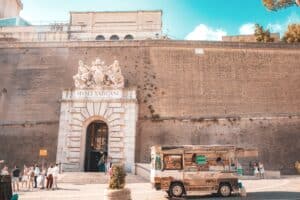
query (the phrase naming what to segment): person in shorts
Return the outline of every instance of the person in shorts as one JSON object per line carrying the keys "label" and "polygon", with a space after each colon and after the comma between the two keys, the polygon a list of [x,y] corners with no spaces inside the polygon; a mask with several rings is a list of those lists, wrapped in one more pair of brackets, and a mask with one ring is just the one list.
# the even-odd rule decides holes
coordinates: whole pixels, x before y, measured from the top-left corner
{"label": "person in shorts", "polygon": [[[24,164],[22,178],[21,182],[21,186],[23,189],[26,188],[24,189],[28,188],[27,183],[28,185],[28,180],[29,174],[28,174],[30,169],[25,165]],[[25,183],[25,188],[24,186]]]}
{"label": "person in shorts", "polygon": [[20,174],[21,172],[19,168],[17,167],[19,166],[15,166],[15,167],[12,172],[12,180],[13,192],[19,192],[19,188]]}
{"label": "person in shorts", "polygon": [[32,166],[29,168],[28,177],[28,185],[27,183],[28,187],[28,190],[32,190],[34,185],[34,166]]}

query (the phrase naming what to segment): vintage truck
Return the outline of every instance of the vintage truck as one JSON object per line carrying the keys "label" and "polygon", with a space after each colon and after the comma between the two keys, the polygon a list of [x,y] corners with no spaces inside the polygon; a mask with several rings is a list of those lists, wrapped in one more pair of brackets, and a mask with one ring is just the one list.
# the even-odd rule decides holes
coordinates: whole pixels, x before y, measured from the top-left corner
{"label": "vintage truck", "polygon": [[207,193],[219,195],[223,197],[228,197],[234,193],[240,193],[241,191],[245,191],[239,179],[237,171],[242,169],[238,161],[238,158],[253,157],[257,157],[258,151],[255,149],[248,149],[238,148],[234,146],[226,145],[185,145],[183,146],[155,146],[151,147],[151,175],[150,179],[153,186],[156,190],[163,190],[167,192],[170,197],[181,197],[185,195],[200,195],[204,193]]}

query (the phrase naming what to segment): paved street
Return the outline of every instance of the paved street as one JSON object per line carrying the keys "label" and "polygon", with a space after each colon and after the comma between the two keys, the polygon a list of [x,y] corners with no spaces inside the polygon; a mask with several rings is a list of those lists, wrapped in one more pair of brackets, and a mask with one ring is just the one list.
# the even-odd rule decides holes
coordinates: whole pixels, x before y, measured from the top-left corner
{"label": "paved street", "polygon": [[[244,180],[243,183],[245,185],[247,192],[247,199],[268,199],[283,200],[300,199],[300,176],[289,176],[281,179],[265,180]],[[104,191],[107,186],[106,184],[66,184],[60,184],[60,189],[56,191],[52,191],[38,190],[31,192],[20,192],[20,200],[88,200],[95,199],[102,200]],[[167,200],[166,196],[164,192],[156,191],[151,189],[151,185],[146,181],[142,181],[138,177],[136,182],[132,178],[126,186],[132,190],[132,196],[133,200]],[[208,196],[204,196],[200,197],[190,197],[186,199],[192,199],[194,200],[199,199],[203,200],[220,199],[222,198],[215,198]],[[232,199],[242,199],[239,197],[234,197],[230,198],[225,198],[229,200]]]}

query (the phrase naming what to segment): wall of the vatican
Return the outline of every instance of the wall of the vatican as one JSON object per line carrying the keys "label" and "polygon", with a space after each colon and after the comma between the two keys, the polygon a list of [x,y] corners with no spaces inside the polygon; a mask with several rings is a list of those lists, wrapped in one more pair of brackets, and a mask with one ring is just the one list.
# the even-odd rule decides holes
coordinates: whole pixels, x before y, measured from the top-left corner
{"label": "wall of the vatican", "polygon": [[259,148],[260,158],[265,164],[266,169],[280,169],[284,172],[293,172],[293,163],[299,158],[300,144],[300,86],[300,49],[300,45],[239,43],[170,41],[120,41],[118,42],[77,42],[55,43],[0,43],[0,159],[31,162],[38,159],[38,149],[43,146],[50,150],[49,160],[54,161],[56,152],[61,94],[63,89],[73,87],[72,76],[77,73],[78,59],[82,60],[88,64],[98,56],[110,65],[114,59],[119,60],[126,82],[126,87],[138,87],[139,119],[137,127],[137,136],[136,162],[149,162],[149,146],[157,144],[235,144],[240,146],[255,147]]}
{"label": "wall of the vatican", "polygon": [[23,6],[20,0],[0,0],[0,19],[3,18],[7,18],[19,16],[19,12],[22,10]]}

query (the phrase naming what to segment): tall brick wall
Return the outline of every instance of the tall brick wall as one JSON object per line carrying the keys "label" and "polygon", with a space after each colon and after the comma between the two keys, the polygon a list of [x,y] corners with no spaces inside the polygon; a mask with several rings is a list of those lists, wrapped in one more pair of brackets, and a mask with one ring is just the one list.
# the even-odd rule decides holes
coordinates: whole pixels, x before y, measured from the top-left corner
{"label": "tall brick wall", "polygon": [[[30,43],[0,44],[0,158],[8,159],[12,162],[16,161],[29,162],[38,159],[37,153],[39,148],[44,146],[50,150],[49,161],[55,160],[60,105],[61,89],[74,87],[72,77],[77,71],[79,58],[89,65],[97,56],[110,64],[115,59],[119,59],[126,81],[126,87],[137,87],[139,104],[139,119],[137,127],[137,162],[144,162],[149,161],[149,146],[156,144],[231,144],[250,147],[258,147],[260,151],[260,159],[264,162],[267,169],[279,169],[285,172],[293,173],[293,163],[299,159],[300,143],[300,50],[300,45],[227,43],[168,41],[137,41],[127,42],[106,42]],[[204,49],[204,54],[195,54],[195,47]]]}

